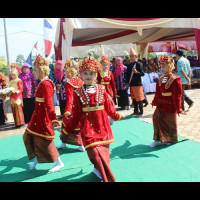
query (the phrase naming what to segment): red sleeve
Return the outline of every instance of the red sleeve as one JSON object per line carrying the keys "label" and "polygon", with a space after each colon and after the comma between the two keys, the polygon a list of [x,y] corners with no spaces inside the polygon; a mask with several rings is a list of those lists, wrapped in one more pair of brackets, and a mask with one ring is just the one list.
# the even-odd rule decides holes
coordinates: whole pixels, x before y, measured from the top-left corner
{"label": "red sleeve", "polygon": [[68,112],[67,111],[71,113],[72,112],[73,98],[74,88],[68,83],[67,82],[65,86],[66,100],[66,105],[64,113]]}
{"label": "red sleeve", "polygon": [[105,90],[104,92],[104,97],[105,99],[104,108],[107,113],[109,117],[116,121],[120,120],[122,117],[119,113],[118,114],[115,108],[115,105],[113,100],[110,96],[110,94],[109,96]]}
{"label": "red sleeve", "polygon": [[161,92],[159,86],[159,81],[158,79],[156,86],[156,90],[154,98],[151,104],[154,106],[157,106],[157,100],[161,98],[162,94],[161,96]]}
{"label": "red sleeve", "polygon": [[48,112],[49,116],[50,120],[51,118],[52,123],[58,123],[58,119],[55,112],[53,105],[53,89],[54,89],[52,84],[48,81],[45,81],[44,84],[43,92],[44,98],[45,106]]}
{"label": "red sleeve", "polygon": [[17,83],[18,89],[20,94],[21,93],[23,92],[23,83],[20,79]]}
{"label": "red sleeve", "polygon": [[82,110],[82,106],[79,98],[76,93],[75,91],[73,94],[74,103],[73,101],[73,103],[72,112],[70,116],[66,118],[65,114],[64,116],[63,114],[63,122],[65,122],[66,127],[64,127],[62,131],[64,131],[64,132],[69,134],[70,133],[76,128],[78,124],[81,119],[83,114]]}
{"label": "red sleeve", "polygon": [[38,83],[34,75],[32,79],[32,84],[34,88],[34,92],[35,92],[38,86]]}
{"label": "red sleeve", "polygon": [[99,71],[97,74],[97,84],[101,84],[101,79],[102,79]]}
{"label": "red sleeve", "polygon": [[111,80],[110,84],[113,91],[114,96],[118,94],[117,93],[115,82],[113,73],[111,71]]}
{"label": "red sleeve", "polygon": [[182,108],[182,103],[181,105],[182,99],[181,101],[182,97],[182,85],[180,77],[175,80],[174,81],[172,84],[174,84],[171,87],[172,91],[172,95],[173,103],[176,109],[177,113],[181,113],[183,111]]}

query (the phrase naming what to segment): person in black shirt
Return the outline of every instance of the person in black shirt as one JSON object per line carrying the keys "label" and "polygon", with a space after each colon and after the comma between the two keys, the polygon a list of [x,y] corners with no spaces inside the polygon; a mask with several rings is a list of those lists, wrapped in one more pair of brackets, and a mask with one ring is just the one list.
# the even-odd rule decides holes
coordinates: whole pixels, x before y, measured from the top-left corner
{"label": "person in black shirt", "polygon": [[141,77],[145,75],[144,74],[142,64],[136,61],[137,57],[137,54],[133,48],[131,46],[130,51],[130,62],[127,67],[126,78],[126,87],[129,88],[130,86],[130,90],[131,98],[133,101],[134,107],[134,111],[133,115],[143,115],[143,100],[145,99],[144,94],[142,81]]}

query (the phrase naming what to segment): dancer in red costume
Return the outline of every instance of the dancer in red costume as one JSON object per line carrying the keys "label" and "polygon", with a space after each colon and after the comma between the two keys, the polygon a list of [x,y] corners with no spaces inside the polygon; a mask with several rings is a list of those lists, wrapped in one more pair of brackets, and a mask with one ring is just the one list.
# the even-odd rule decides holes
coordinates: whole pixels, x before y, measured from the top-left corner
{"label": "dancer in red costume", "polygon": [[159,65],[161,66],[161,70],[163,74],[160,78],[157,83],[155,96],[152,102],[152,106],[156,106],[157,107],[153,115],[154,135],[154,140],[152,144],[149,144],[151,148],[156,146],[159,142],[164,143],[169,146],[172,143],[178,142],[177,127],[177,114],[181,114],[186,115],[186,114],[182,109],[181,105],[182,89],[181,81],[180,77],[174,74],[172,74],[172,72],[174,68],[174,62],[173,58],[172,58],[167,55],[164,56],[161,56],[159,60]]}
{"label": "dancer in red costume", "polygon": [[20,128],[24,126],[25,125],[23,109],[22,110],[23,102],[22,96],[23,90],[23,84],[22,80],[18,78],[18,70],[15,68],[13,68],[10,75],[11,79],[11,81],[9,83],[9,87],[15,88],[10,93],[10,102],[14,119],[15,124],[15,128]]}
{"label": "dancer in red costume", "polygon": [[123,117],[118,113],[117,113],[113,104],[113,100],[111,98],[107,93],[104,86],[95,83],[97,78],[98,65],[96,60],[92,59],[84,59],[80,67],[81,76],[85,84],[79,89],[75,90],[73,99],[74,105],[72,109],[72,114],[68,118],[67,123],[71,125],[65,127],[62,131],[68,134],[72,134],[73,130],[77,127],[78,123],[81,122],[80,130],[84,147],[87,151],[88,156],[90,160],[94,165],[94,173],[105,182],[112,181],[116,181],[116,180],[111,170],[109,165],[110,161],[110,156],[109,145],[114,142],[114,139],[109,120],[108,116],[115,120],[119,120]]}
{"label": "dancer in red costume", "polygon": [[[73,104],[73,96],[74,90],[78,89],[78,88],[82,87],[83,83],[83,81],[77,76],[79,68],[79,67],[78,63],[73,60],[74,61],[71,61],[67,59],[66,62],[65,66],[64,66],[66,78],[68,79],[66,85],[65,84],[66,102],[66,107],[64,112],[62,126],[65,127],[68,125],[66,121],[67,121],[67,118],[71,115]],[[78,148],[77,146],[77,150],[84,152],[85,150],[84,146],[83,145],[81,136],[80,131],[80,122],[77,127],[74,129],[73,134],[68,134],[63,131],[60,136],[60,138],[62,142],[58,149],[66,147],[66,143],[79,146]]]}
{"label": "dancer in red costume", "polygon": [[36,97],[35,108],[31,120],[28,125],[23,137],[24,142],[27,152],[29,160],[35,158],[34,162],[29,166],[30,170],[34,169],[37,163],[51,163],[56,162],[55,166],[54,166],[48,171],[53,172],[58,170],[64,166],[60,158],[60,156],[53,140],[55,136],[54,128],[60,126],[53,106],[52,99],[54,89],[54,85],[52,81],[48,78],[49,74],[49,65],[47,60],[39,55],[36,58],[34,65],[36,68],[36,78],[41,80],[38,86],[36,93]]}
{"label": "dancer in red costume", "polygon": [[103,55],[100,62],[102,66],[99,72],[98,73],[98,84],[104,85],[105,87],[106,92],[107,92],[113,99],[115,95],[116,99],[118,97],[116,88],[113,74],[109,69],[110,67],[110,62],[108,57],[104,56]]}

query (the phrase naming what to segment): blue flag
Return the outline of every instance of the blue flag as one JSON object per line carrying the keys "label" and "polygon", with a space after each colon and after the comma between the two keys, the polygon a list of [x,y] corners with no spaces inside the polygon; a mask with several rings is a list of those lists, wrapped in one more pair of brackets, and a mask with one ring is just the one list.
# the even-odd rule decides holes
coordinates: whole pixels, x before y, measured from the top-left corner
{"label": "blue flag", "polygon": [[29,56],[26,61],[26,65],[27,64],[30,66],[34,65],[32,63],[32,51],[29,55]]}

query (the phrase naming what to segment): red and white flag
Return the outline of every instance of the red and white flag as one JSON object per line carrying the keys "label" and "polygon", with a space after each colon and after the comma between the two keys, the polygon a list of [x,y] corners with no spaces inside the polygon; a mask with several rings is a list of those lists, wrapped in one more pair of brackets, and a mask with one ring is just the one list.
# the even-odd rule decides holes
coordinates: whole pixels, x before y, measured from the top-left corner
{"label": "red and white flag", "polygon": [[38,50],[37,45],[38,42],[36,42],[36,45],[35,43],[34,48]]}

